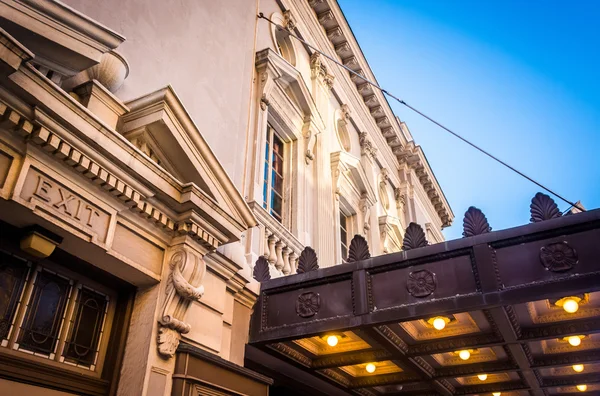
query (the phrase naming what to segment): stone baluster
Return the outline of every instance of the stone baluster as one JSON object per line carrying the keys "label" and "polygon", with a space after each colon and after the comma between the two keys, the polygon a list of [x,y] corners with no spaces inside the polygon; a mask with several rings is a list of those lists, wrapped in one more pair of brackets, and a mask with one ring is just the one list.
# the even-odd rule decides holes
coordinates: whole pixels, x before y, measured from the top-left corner
{"label": "stone baluster", "polygon": [[269,229],[268,230],[265,226],[265,231],[264,250],[264,257],[268,259],[268,258],[270,255],[269,238],[272,234]]}
{"label": "stone baluster", "polygon": [[268,237],[268,240],[269,254],[267,258],[269,262],[271,265],[275,265],[277,261],[277,257],[276,252],[275,245],[278,239],[279,238],[276,238],[274,234],[273,234]]}
{"label": "stone baluster", "polygon": [[283,247],[286,245],[280,240],[275,244],[276,258],[275,267],[281,272],[284,266],[284,262],[282,254]]}
{"label": "stone baluster", "polygon": [[291,274],[295,274],[297,269],[297,261],[299,257],[297,253],[293,251],[292,251],[289,257],[290,266],[291,272]]}
{"label": "stone baluster", "polygon": [[289,258],[291,252],[292,252],[290,248],[286,246],[285,246],[282,251],[283,261],[284,265],[282,270],[285,275],[287,275],[291,273],[291,268]]}

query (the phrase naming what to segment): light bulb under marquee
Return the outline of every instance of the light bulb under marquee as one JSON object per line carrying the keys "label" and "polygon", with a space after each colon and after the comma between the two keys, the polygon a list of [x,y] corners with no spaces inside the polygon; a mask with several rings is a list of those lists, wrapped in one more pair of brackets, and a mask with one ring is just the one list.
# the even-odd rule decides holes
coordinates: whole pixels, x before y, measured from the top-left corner
{"label": "light bulb under marquee", "polygon": [[587,385],[583,384],[576,386],[579,391],[583,392],[587,390]]}
{"label": "light bulb under marquee", "polygon": [[488,375],[486,374],[479,374],[478,376],[479,380],[484,381],[488,378]]}
{"label": "light bulb under marquee", "polygon": [[331,335],[327,337],[327,344],[332,347],[335,347],[338,343],[338,337],[334,335]]}
{"label": "light bulb under marquee", "polygon": [[468,360],[470,357],[470,352],[467,350],[463,350],[459,351],[459,357],[463,360]]}
{"label": "light bulb under marquee", "polygon": [[501,396],[501,392],[493,392],[493,396]]}
{"label": "light bulb under marquee", "polygon": [[368,373],[372,373],[376,370],[376,366],[374,364],[370,363],[366,365],[366,370]]}
{"label": "light bulb under marquee", "polygon": [[571,336],[567,338],[568,343],[572,346],[579,346],[581,343],[581,338],[578,336]]}
{"label": "light bulb under marquee", "polygon": [[446,321],[444,318],[440,317],[436,317],[433,321],[433,327],[438,330],[441,330],[445,328],[446,326]]}
{"label": "light bulb under marquee", "polygon": [[573,365],[572,367],[575,372],[583,372],[584,370],[584,365],[582,364],[575,364],[577,365]]}
{"label": "light bulb under marquee", "polygon": [[576,300],[572,298],[567,298],[563,303],[563,309],[568,313],[573,313],[577,312],[579,308],[579,304]]}

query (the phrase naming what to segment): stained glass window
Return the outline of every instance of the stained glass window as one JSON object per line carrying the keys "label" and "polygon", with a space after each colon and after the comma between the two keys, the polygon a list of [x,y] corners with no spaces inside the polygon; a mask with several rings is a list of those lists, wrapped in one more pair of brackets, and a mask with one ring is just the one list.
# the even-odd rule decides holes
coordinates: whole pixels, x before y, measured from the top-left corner
{"label": "stained glass window", "polygon": [[18,342],[19,348],[25,350],[46,355],[52,355],[55,351],[59,334],[64,318],[65,311],[71,289],[71,283],[68,279],[46,270],[41,270],[38,273],[34,283],[33,291],[28,303],[26,312]]}
{"label": "stained glass window", "polygon": [[27,263],[23,261],[4,253],[0,252],[0,340],[4,340],[8,338],[23,290],[29,269]]}
{"label": "stained glass window", "polygon": [[348,237],[347,226],[348,220],[346,216],[341,212],[340,213],[340,238],[342,258],[344,261],[347,259],[348,251]]}
{"label": "stained glass window", "polygon": [[273,128],[269,124],[267,132],[267,137],[264,166],[263,204],[263,207],[275,218],[281,222],[283,210],[283,189],[284,181],[283,177],[284,157],[284,142],[278,137]]}
{"label": "stained glass window", "polygon": [[63,355],[66,362],[89,367],[95,366],[98,352],[98,348],[103,330],[106,315],[108,306],[108,297],[86,287],[81,287],[77,296],[76,307],[72,317],[68,338]]}

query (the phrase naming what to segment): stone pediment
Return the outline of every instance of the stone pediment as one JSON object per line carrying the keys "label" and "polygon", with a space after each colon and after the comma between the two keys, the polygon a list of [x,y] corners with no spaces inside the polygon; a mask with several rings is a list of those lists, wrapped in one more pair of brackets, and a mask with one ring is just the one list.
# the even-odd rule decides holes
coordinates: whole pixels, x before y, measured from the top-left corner
{"label": "stone pediment", "polygon": [[[313,118],[317,123],[318,129],[324,129],[325,124],[318,110],[313,97],[300,71],[289,63],[273,50],[268,48],[256,53],[256,67],[258,71],[263,77],[263,90],[266,96],[276,96],[280,94],[284,97],[288,98],[293,107],[304,119]],[[280,89],[273,90],[274,86]]]}
{"label": "stone pediment", "polygon": [[374,191],[369,182],[366,172],[359,159],[345,152],[340,151],[331,154],[331,167],[334,187],[338,193],[342,194],[348,199],[357,203],[360,198],[365,199],[369,207],[373,205],[377,200]]}
{"label": "stone pediment", "polygon": [[150,159],[159,165],[168,173],[182,183],[181,198],[178,203],[172,203],[177,206],[176,211],[197,210],[214,211],[231,217],[240,229],[246,229],[256,223],[243,199],[213,153],[171,86],[167,87],[131,101],[126,104],[132,110],[121,118],[121,133]]}

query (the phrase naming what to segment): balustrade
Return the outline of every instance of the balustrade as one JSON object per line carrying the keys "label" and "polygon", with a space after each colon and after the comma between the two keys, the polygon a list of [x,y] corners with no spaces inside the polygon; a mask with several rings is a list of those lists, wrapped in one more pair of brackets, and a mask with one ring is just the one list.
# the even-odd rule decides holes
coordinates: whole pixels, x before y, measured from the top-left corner
{"label": "balustrade", "polygon": [[282,275],[287,275],[296,273],[298,259],[304,247],[296,237],[280,223],[271,216],[259,205],[255,202],[251,202],[249,205],[253,211],[259,223],[259,227],[264,228],[264,239],[261,244],[261,251],[268,262],[276,271],[275,272]]}

